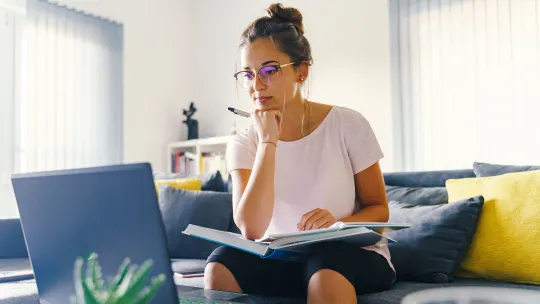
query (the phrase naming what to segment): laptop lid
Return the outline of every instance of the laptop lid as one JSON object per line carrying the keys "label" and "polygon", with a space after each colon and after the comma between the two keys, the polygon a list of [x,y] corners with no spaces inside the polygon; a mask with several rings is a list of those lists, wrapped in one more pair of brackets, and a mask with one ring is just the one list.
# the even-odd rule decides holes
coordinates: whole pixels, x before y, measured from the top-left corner
{"label": "laptop lid", "polygon": [[153,261],[151,278],[161,273],[166,274],[166,280],[155,295],[153,303],[178,303],[178,299],[166,243],[165,232],[158,203],[150,163],[139,163],[32,173],[12,174],[12,182],[34,275],[42,303],[66,303],[75,292],[73,276],[74,264],[77,257],[87,258],[90,252],[97,252],[104,280],[115,275],[124,258],[129,257],[132,264],[140,265],[149,258]]}

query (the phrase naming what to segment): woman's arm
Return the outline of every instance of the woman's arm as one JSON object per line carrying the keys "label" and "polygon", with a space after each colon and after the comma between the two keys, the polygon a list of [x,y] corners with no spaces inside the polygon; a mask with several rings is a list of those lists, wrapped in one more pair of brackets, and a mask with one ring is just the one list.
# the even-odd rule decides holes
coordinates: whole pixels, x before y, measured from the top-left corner
{"label": "woman's arm", "polygon": [[379,161],[366,169],[354,175],[357,197],[363,208],[357,213],[353,215],[339,219],[341,222],[387,222],[389,218],[389,211],[383,176],[380,168]]}
{"label": "woman's arm", "polygon": [[383,176],[378,162],[358,173],[354,176],[357,197],[363,207],[358,213],[337,220],[328,210],[318,208],[304,214],[297,226],[299,231],[329,227],[337,221],[348,222],[387,222],[389,217],[389,212]]}
{"label": "woman's arm", "polygon": [[[276,110],[255,110],[252,115],[258,142],[253,162],[252,169],[245,169],[231,170],[233,186],[233,217],[236,224],[246,238],[251,239],[257,239],[262,238],[269,225],[273,214],[274,198],[274,180],[276,149],[279,136],[281,113]],[[241,155],[237,152],[231,156],[235,159]]]}
{"label": "woman's arm", "polygon": [[275,161],[276,146],[271,143],[259,143],[254,164],[252,170],[243,169],[239,170],[233,170],[231,174],[233,185],[233,211],[234,221],[245,237],[249,239],[257,239],[263,236],[269,224],[273,214],[274,198],[274,183]]}

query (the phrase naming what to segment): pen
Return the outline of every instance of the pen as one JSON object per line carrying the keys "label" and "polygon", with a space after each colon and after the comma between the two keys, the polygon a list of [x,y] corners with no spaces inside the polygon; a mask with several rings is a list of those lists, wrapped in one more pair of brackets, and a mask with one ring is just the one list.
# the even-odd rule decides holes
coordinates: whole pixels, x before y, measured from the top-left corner
{"label": "pen", "polygon": [[228,107],[228,110],[234,113],[235,114],[245,117],[250,117],[251,115],[250,113],[237,109],[236,109],[232,107]]}

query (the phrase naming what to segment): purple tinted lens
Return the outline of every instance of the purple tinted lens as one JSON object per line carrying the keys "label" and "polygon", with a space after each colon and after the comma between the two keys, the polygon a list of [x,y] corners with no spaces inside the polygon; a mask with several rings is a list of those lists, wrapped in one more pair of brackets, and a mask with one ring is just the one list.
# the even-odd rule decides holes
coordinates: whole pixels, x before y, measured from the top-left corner
{"label": "purple tinted lens", "polygon": [[267,66],[260,69],[260,75],[265,78],[267,78],[269,77],[277,71],[277,69],[275,67],[271,66]]}

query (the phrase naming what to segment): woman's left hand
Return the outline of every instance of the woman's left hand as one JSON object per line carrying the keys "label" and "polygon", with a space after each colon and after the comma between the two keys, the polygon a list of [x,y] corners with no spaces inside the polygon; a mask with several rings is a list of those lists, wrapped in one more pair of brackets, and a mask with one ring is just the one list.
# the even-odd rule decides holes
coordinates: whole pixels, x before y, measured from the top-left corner
{"label": "woman's left hand", "polygon": [[300,221],[297,225],[299,231],[309,230],[329,227],[338,221],[335,218],[328,210],[324,209],[317,208],[303,215]]}

